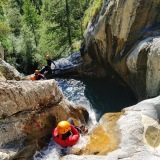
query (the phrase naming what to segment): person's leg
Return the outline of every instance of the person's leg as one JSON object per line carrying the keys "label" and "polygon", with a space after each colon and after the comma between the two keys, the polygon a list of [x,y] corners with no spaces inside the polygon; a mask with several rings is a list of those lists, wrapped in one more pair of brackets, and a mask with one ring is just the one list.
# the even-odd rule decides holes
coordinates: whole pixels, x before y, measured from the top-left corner
{"label": "person's leg", "polygon": [[41,74],[45,74],[44,73],[46,70],[46,66],[43,66],[41,70],[39,71]]}

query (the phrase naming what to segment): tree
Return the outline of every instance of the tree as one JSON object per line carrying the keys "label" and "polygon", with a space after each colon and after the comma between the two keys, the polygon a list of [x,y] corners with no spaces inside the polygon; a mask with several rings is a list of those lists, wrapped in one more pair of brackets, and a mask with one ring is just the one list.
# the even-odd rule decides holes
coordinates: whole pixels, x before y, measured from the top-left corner
{"label": "tree", "polygon": [[82,39],[83,32],[82,23],[82,18],[84,14],[84,10],[86,9],[86,6],[89,6],[88,1],[84,0],[56,0],[52,1],[48,0],[43,0],[42,13],[41,17],[42,21],[41,26],[41,34],[39,47],[39,51],[52,53],[51,54],[56,58],[60,56],[60,52],[66,48],[66,52],[69,48],[71,48],[72,44],[77,41]]}
{"label": "tree", "polygon": [[24,0],[23,10],[24,12],[23,19],[24,17],[24,23],[26,23],[26,24],[30,29],[32,32],[34,36],[35,45],[38,46],[38,39],[37,30],[39,27],[40,22],[38,16],[37,11],[35,7],[30,1],[31,0]]}
{"label": "tree", "polygon": [[35,7],[38,12],[39,16],[41,14],[42,0],[32,0],[33,3]]}
{"label": "tree", "polygon": [[4,36],[6,36],[10,33],[11,29],[9,26],[8,24],[7,26],[7,22],[6,24],[4,16],[4,11],[3,6],[5,1],[3,0],[1,1],[0,2],[0,41],[4,40],[2,39],[6,37]]}
{"label": "tree", "polygon": [[[78,43],[75,43],[83,38],[83,31],[82,24],[83,20],[84,12],[88,7],[93,0],[56,0],[52,1],[48,0],[0,0],[0,40],[5,48],[5,55],[7,61],[17,67],[20,72],[29,73],[33,72],[37,64],[41,64],[45,63],[44,55],[49,54],[55,59],[61,58],[63,56],[68,56],[74,50]],[[97,1],[103,1],[99,0]]]}
{"label": "tree", "polygon": [[12,33],[16,36],[18,36],[20,34],[21,26],[22,28],[21,19],[22,16],[21,16],[19,8],[17,2],[14,0],[8,0],[8,3],[4,6],[5,10],[5,17],[7,21],[6,21],[12,30]]}
{"label": "tree", "polygon": [[69,7],[68,0],[65,0],[66,6],[66,11],[67,21],[68,35],[68,40],[70,47],[72,43],[71,33],[71,29],[70,18],[70,11]]}
{"label": "tree", "polygon": [[36,52],[36,46],[34,44],[34,36],[33,38],[32,33],[26,25],[23,25],[22,30],[21,28],[21,33],[18,39],[17,38],[16,47],[17,45],[16,50],[17,56],[16,63],[21,65],[16,66],[18,70],[24,73],[29,74],[33,73],[36,68],[37,68],[38,64],[38,61],[37,63],[34,56]]}

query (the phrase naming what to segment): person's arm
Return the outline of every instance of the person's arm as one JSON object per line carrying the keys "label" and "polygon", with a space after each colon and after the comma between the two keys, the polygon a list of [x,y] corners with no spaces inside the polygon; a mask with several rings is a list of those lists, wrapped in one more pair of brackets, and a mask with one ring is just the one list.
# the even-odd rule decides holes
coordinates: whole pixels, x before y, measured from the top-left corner
{"label": "person's arm", "polygon": [[[53,140],[58,144],[63,147],[64,147],[68,146],[66,142],[65,141],[61,139],[62,138],[62,135],[59,135],[57,130],[57,126],[54,130],[53,128],[52,134]],[[60,136],[61,136],[61,137],[60,137]]]}
{"label": "person's arm", "polygon": [[39,74],[40,78],[45,80],[46,78],[43,76],[45,75]]}
{"label": "person's arm", "polygon": [[56,65],[54,61],[52,60],[51,61],[54,65],[56,69]]}
{"label": "person's arm", "polygon": [[70,143],[71,144],[73,145],[76,144],[79,139],[80,135],[76,128],[72,125],[71,126],[71,130],[73,134],[71,137],[70,135],[68,139]]}

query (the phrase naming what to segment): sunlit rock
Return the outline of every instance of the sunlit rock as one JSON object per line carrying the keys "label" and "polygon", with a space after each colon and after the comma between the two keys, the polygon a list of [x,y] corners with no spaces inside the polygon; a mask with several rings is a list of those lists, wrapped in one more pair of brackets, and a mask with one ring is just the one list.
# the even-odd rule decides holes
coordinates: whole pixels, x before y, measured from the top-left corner
{"label": "sunlit rock", "polygon": [[127,59],[127,66],[129,70],[128,78],[128,82],[130,86],[139,100],[144,99],[150,97],[154,97],[158,95],[159,95],[160,85],[160,76],[159,72],[160,68],[160,38],[159,36],[157,37],[150,37],[140,42],[136,45],[135,46],[130,53],[130,54]]}
{"label": "sunlit rock", "polygon": [[35,82],[29,81],[14,81],[0,82],[0,91],[1,95],[0,108],[1,106],[0,113],[0,117],[6,116],[10,116],[18,112],[28,110],[35,110],[41,107],[42,106],[52,105],[55,103],[59,103],[63,97],[62,93],[59,88],[58,90],[57,83],[53,80],[51,81],[33,81]]}
{"label": "sunlit rock", "polygon": [[146,131],[145,137],[148,144],[155,148],[159,146],[160,146],[160,126],[159,129],[152,126],[149,126]]}
{"label": "sunlit rock", "polygon": [[1,152],[0,153],[0,159],[3,160],[8,160],[9,159],[9,155],[5,153]]}
{"label": "sunlit rock", "polygon": [[10,80],[20,80],[21,78],[20,74],[14,67],[7,63],[3,60],[0,58],[0,79],[5,80],[5,79]]}
{"label": "sunlit rock", "polygon": [[116,123],[122,113],[108,113],[103,116],[100,121],[100,124],[97,126],[89,133],[90,137],[90,141],[83,150],[82,152],[81,150],[81,154],[96,155],[105,155],[110,152],[117,149],[117,148],[119,144],[119,138],[118,129]]}

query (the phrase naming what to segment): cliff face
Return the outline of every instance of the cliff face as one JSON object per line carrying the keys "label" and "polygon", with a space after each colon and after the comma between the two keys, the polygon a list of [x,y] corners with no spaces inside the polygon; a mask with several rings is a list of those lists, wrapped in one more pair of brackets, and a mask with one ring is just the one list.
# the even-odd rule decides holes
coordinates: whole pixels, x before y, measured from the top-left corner
{"label": "cliff face", "polygon": [[[83,56],[85,64],[94,64],[96,67],[92,74],[101,77],[105,76],[106,74],[111,75],[114,73],[119,75],[132,89],[139,100],[150,97],[156,96],[158,93],[158,91],[154,91],[156,86],[159,88],[159,83],[160,77],[154,74],[158,72],[159,68],[158,64],[159,54],[159,37],[155,38],[159,35],[160,23],[160,17],[159,13],[160,7],[160,0],[151,0],[147,1],[141,0],[107,0],[109,1],[104,1],[104,3],[99,14],[96,18],[91,21],[88,26],[84,35],[85,40],[85,53]],[[158,77],[158,83],[154,83],[151,78],[147,77],[152,74],[152,78],[155,79]],[[137,49],[141,43],[145,43],[141,49]],[[153,67],[153,60],[156,60],[157,65]],[[134,70],[132,67],[133,59],[134,59]],[[150,38],[149,43],[147,38],[151,37]],[[136,55],[136,58],[133,57]],[[151,87],[154,85],[154,88]]]}

